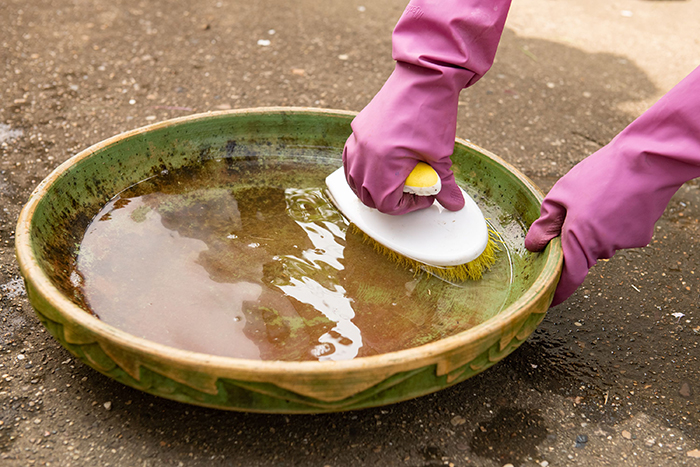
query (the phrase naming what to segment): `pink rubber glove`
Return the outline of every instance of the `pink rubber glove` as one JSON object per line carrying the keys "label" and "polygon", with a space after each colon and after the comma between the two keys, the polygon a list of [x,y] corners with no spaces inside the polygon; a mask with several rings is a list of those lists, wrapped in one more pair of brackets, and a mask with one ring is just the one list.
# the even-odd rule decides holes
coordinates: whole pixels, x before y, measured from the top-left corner
{"label": "pink rubber glove", "polygon": [[551,306],[562,303],[582,284],[588,271],[599,259],[612,257],[618,249],[644,247],[652,240],[655,223],[661,216],[671,198],[684,182],[700,176],[700,66],[612,140],[609,144],[581,162],[557,182],[545,198],[541,208],[541,217],[531,226],[524,244],[531,251],[541,251],[552,238],[561,235],[564,254],[564,269]]}
{"label": "pink rubber glove", "polygon": [[436,198],[446,209],[459,210],[465,203],[450,169],[455,137],[459,92],[476,81],[491,67],[511,0],[412,0],[406,9],[392,34],[393,57],[397,62],[394,71],[377,95],[352,122],[353,133],[346,142],[343,161],[348,183],[364,204],[389,214],[401,214],[431,206],[435,198],[403,194],[403,185],[410,172],[420,160],[426,162],[439,173],[443,188]]}

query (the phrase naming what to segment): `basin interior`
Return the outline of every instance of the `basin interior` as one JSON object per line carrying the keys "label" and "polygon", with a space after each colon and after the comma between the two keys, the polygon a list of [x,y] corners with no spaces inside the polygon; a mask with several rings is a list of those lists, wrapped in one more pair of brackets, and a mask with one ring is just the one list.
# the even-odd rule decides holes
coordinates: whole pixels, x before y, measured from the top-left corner
{"label": "basin interior", "polygon": [[386,353],[426,344],[477,326],[513,304],[532,284],[544,266],[545,256],[528,253],[522,245],[527,226],[538,217],[539,197],[498,159],[465,142],[457,143],[453,159],[457,182],[476,200],[500,242],[497,264],[479,281],[451,284],[425,273],[402,269],[371,248],[330,205],[324,189],[324,177],[341,164],[340,153],[350,130],[351,116],[310,111],[290,113],[227,113],[155,126],[113,139],[83,152],[60,171],[37,206],[30,229],[34,256],[55,287],[86,312],[130,334],[186,350],[232,357],[268,360],[340,360]]}

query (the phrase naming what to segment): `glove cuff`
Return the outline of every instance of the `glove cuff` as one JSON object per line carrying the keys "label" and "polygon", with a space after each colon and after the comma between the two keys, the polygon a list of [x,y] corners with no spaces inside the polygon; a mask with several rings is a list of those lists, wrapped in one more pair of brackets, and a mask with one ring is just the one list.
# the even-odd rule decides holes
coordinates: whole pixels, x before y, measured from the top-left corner
{"label": "glove cuff", "polygon": [[460,84],[460,89],[472,85],[490,69],[501,37],[511,0],[441,0],[437,2],[429,0],[411,0],[395,28],[392,37],[392,56],[397,61],[447,73],[444,69],[453,69],[456,76],[461,74],[456,70],[469,71],[461,75],[465,79]]}

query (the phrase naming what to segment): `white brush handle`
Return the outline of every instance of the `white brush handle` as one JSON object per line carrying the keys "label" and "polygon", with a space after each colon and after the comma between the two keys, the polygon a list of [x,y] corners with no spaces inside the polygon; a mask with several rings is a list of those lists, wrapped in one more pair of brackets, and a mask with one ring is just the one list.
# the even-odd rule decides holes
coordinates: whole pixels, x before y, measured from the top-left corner
{"label": "white brush handle", "polygon": [[470,262],[478,258],[487,246],[489,238],[487,224],[480,209],[469,195],[462,190],[465,201],[465,207],[458,211],[447,211],[437,201],[429,208],[398,216],[385,214],[373,208],[369,208],[360,201],[347,183],[344,171],[342,167],[326,177],[326,183],[334,204],[348,220],[371,238],[394,252],[419,262],[434,266],[445,267],[460,265]]}

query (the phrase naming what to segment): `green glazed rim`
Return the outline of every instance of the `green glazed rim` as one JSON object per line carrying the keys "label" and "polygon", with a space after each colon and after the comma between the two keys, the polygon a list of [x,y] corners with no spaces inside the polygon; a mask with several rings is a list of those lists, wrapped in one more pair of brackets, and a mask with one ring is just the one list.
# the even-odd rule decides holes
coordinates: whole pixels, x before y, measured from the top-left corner
{"label": "green glazed rim", "polygon": [[[35,251],[34,224],[38,205],[60,179],[88,158],[127,139],[208,119],[251,120],[269,115],[342,123],[350,134],[350,122],[356,113],[324,109],[275,107],[214,112],[173,119],[126,132],[93,145],[63,163],[38,185],[20,214],[16,231],[16,254],[31,303],[41,321],[63,346],[89,366],[122,383],[159,396],[194,404],[233,410],[282,413],[314,413],[355,409],[392,403],[426,394],[455,384],[489,367],[513,351],[534,331],[549,307],[562,269],[563,255],[559,239],[554,239],[543,252],[543,266],[529,288],[496,316],[466,331],[421,346],[395,352],[343,361],[259,361],[216,356],[173,348],[134,336],[105,323],[81,308],[62,292],[43,269]],[[543,195],[530,180],[507,162],[465,140],[457,139],[456,144],[482,156],[487,163],[501,166],[539,209]]]}

